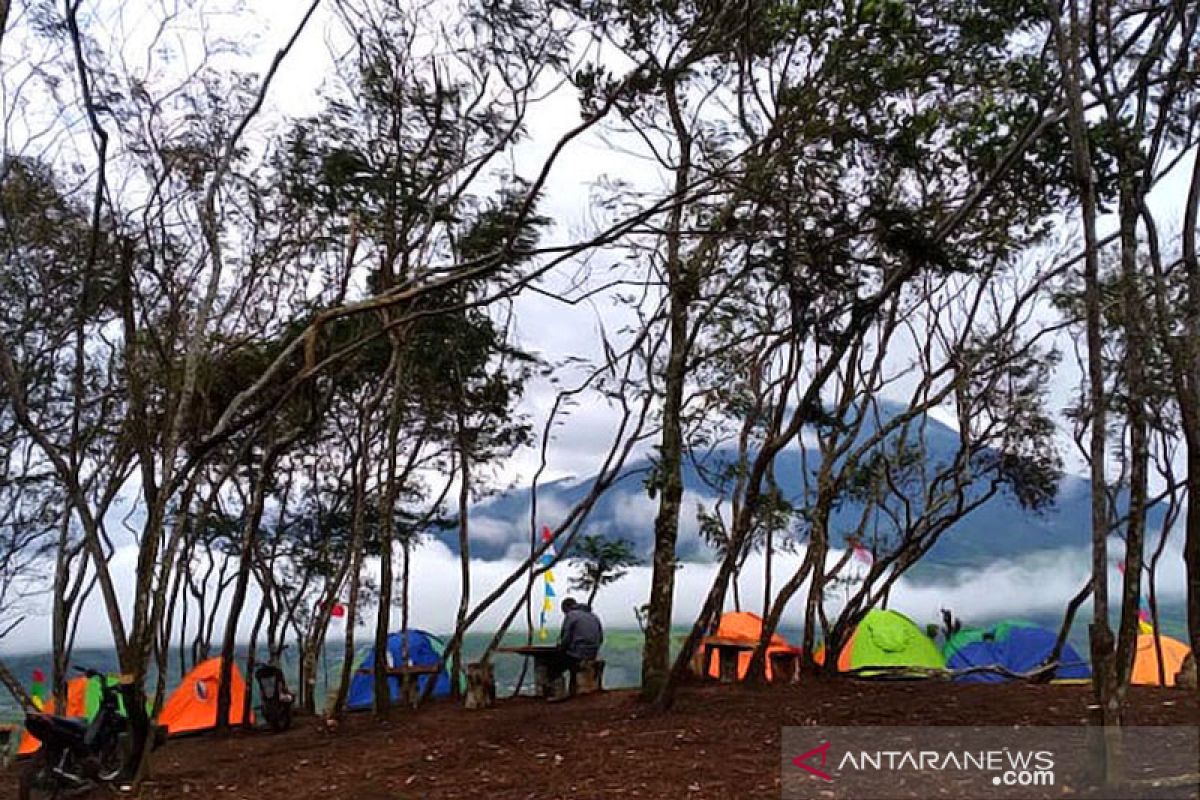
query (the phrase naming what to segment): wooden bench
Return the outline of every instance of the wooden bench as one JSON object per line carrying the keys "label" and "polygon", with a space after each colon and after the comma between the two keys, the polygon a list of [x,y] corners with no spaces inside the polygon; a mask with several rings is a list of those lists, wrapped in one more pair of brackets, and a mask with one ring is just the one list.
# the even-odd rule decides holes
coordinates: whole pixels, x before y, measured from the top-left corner
{"label": "wooden bench", "polygon": [[779,650],[769,653],[773,683],[792,683],[798,678],[800,649],[792,649],[790,650]]}
{"label": "wooden bench", "polygon": [[[435,676],[441,673],[441,668],[435,664],[426,664],[424,665],[412,665],[400,667],[388,667],[384,671],[388,678],[396,678],[400,680],[402,702],[409,707],[416,707],[419,697],[418,687],[420,683],[419,676]],[[356,672],[361,675],[374,676],[374,667],[363,667]]]}
{"label": "wooden bench", "polygon": [[490,662],[469,663],[466,668],[466,675],[467,689],[465,699],[465,708],[470,709],[490,708],[495,704],[496,694],[494,665]]}
{"label": "wooden bench", "polygon": [[606,661],[599,659],[582,661],[576,669],[571,671],[569,695],[594,693],[603,690],[603,675]]}

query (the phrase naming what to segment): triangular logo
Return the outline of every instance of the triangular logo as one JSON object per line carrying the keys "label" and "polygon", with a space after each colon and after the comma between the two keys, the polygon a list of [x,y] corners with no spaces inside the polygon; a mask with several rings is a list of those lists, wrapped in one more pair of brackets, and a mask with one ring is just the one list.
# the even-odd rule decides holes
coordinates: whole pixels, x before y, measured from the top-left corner
{"label": "triangular logo", "polygon": [[819,766],[823,768],[826,763],[831,742],[825,742],[820,745],[792,759],[792,764],[801,769],[828,782],[832,782],[833,778],[830,774],[807,762],[813,758],[819,756]]}

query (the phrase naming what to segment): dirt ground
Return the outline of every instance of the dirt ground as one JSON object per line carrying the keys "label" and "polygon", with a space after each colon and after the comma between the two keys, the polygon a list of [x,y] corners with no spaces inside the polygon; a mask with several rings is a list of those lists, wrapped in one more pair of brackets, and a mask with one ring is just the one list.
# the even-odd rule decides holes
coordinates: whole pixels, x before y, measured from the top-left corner
{"label": "dirt ground", "polygon": [[[494,710],[468,711],[444,702],[414,713],[395,710],[392,723],[382,726],[363,714],[351,715],[334,734],[321,733],[314,721],[302,719],[285,735],[251,732],[173,740],[155,755],[155,777],[142,796],[154,800],[225,798],[255,800],[400,800],[408,798],[779,798],[781,727],[792,725],[1068,725],[1084,723],[1091,694],[1086,686],[960,685],[935,682],[862,682],[834,680],[756,689],[710,684],[685,687],[672,714],[660,715],[639,704],[631,691],[612,691],[551,705],[531,699],[502,700]],[[1136,687],[1131,691],[1128,722],[1137,725],[1200,725],[1200,705],[1194,692]],[[0,776],[0,797],[15,797],[15,771]]]}

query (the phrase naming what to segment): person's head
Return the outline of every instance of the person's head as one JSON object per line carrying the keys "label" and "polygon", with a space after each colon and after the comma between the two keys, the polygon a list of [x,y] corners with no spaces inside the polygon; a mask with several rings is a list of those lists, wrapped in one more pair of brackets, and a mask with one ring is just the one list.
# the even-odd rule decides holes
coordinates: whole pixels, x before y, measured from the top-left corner
{"label": "person's head", "polygon": [[562,601],[561,606],[562,613],[565,614],[578,607],[578,602],[569,596]]}

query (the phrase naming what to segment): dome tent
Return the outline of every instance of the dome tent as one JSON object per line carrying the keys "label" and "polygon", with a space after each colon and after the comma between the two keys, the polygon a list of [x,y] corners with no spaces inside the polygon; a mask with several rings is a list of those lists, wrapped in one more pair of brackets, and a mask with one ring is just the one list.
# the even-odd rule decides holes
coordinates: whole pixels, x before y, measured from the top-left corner
{"label": "dome tent", "polygon": [[[1012,673],[1029,673],[1041,666],[1052,653],[1057,640],[1057,633],[1029,622],[1017,620],[1005,620],[989,628],[966,628],[953,635],[943,647],[947,668],[956,670],[977,667],[999,666]],[[1065,643],[1059,658],[1059,665],[1055,670],[1051,679],[1055,681],[1087,680],[1090,676],[1090,669],[1086,661],[1069,643]],[[996,683],[1011,680],[1008,676],[995,672],[975,672],[955,677],[960,682]]]}
{"label": "dome tent", "polygon": [[[858,624],[842,648],[837,661],[837,670],[842,672],[866,670],[858,674],[871,675],[871,667],[912,667],[926,669],[944,669],[945,661],[936,644],[907,616],[892,610],[871,609]],[[824,647],[814,655],[819,663],[823,663]]]}
{"label": "dome tent", "polygon": [[[375,664],[375,651],[373,647],[366,650],[354,671],[349,690],[347,708],[355,710],[372,708],[374,696],[374,675],[362,671],[372,669]],[[444,643],[437,637],[424,631],[414,629],[407,631],[407,651],[409,665],[438,665],[444,650]],[[386,659],[389,667],[397,667],[404,663],[403,645],[405,640],[401,631],[388,634]],[[444,667],[437,676],[432,695],[439,697],[449,696],[451,687],[448,673]],[[401,682],[399,676],[388,676],[392,703],[401,698]],[[432,676],[418,676],[418,691],[424,691],[426,683]]]}
{"label": "dome tent", "polygon": [[[706,641],[710,638],[728,639],[744,641],[750,644],[757,644],[761,637],[763,626],[762,617],[749,612],[729,612],[721,616],[716,632],[702,641],[697,651],[698,658],[702,661]],[[777,633],[772,636],[767,648],[766,674],[767,680],[773,680],[773,669],[770,656],[774,653],[781,652],[798,653],[799,649],[793,646],[783,637]],[[747,651],[738,654],[737,676],[740,681],[745,678],[753,652]],[[717,678],[720,674],[718,653],[713,652],[706,672],[710,677]]]}
{"label": "dome tent", "polygon": [[[217,699],[222,659],[214,657],[197,664],[184,678],[165,703],[159,715],[158,723],[167,728],[168,734],[172,736],[209,730],[217,725]],[[243,721],[243,699],[246,686],[242,675],[235,662],[231,667],[229,721],[231,725],[241,725]],[[249,722],[254,723],[253,712]]]}
{"label": "dome tent", "polygon": [[[1131,683],[1141,685],[1160,685],[1159,678],[1158,657],[1154,634],[1142,634],[1137,637],[1137,646],[1131,678]],[[1176,675],[1181,670],[1183,663],[1190,651],[1189,646],[1183,642],[1160,633],[1158,637],[1162,652],[1164,686],[1176,686]]]}

